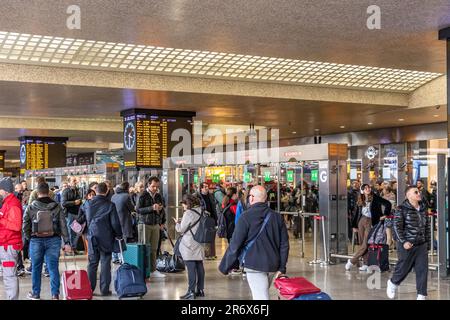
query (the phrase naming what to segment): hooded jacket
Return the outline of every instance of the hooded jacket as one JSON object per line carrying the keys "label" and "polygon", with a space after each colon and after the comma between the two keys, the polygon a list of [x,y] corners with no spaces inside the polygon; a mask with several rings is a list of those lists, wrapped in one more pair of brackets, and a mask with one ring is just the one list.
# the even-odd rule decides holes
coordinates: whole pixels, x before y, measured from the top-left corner
{"label": "hooded jacket", "polygon": [[394,229],[397,239],[402,243],[409,242],[417,246],[426,243],[430,243],[431,239],[431,232],[429,220],[426,214],[426,204],[421,201],[419,210],[413,207],[409,201],[405,200],[396,211],[394,217]]}
{"label": "hooded jacket", "polygon": [[32,221],[36,218],[38,211],[50,211],[52,215],[53,220],[53,224],[54,236],[62,237],[65,244],[69,244],[70,243],[67,226],[65,218],[62,207],[59,204],[49,197],[43,197],[35,200],[28,206],[24,214],[23,219],[23,227],[22,227],[24,238],[29,241],[32,237]]}
{"label": "hooded jacket", "polygon": [[22,226],[22,206],[19,200],[11,193],[4,199],[1,207],[0,212],[3,213],[0,218],[0,246],[5,246],[12,245],[15,250],[21,250],[23,245],[21,232]]}

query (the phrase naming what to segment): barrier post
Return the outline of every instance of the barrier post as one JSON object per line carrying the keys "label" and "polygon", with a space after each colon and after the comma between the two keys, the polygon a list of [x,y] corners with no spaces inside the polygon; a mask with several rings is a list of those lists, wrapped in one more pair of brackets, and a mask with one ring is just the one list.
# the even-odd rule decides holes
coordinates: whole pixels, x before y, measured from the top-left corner
{"label": "barrier post", "polygon": [[313,260],[307,263],[312,264],[319,264],[323,261],[317,259],[317,228],[318,221],[317,216],[314,216],[313,221],[314,219],[313,230]]}
{"label": "barrier post", "polygon": [[324,258],[322,262],[321,261],[321,265],[329,265],[330,263],[330,261],[328,255],[327,245],[326,241],[325,222],[325,216],[319,216],[318,215],[317,220],[321,220],[322,231],[323,241],[323,246]]}
{"label": "barrier post", "polygon": [[300,217],[301,215],[301,226],[302,238],[301,253],[301,257],[304,258],[305,240],[305,218],[304,214],[299,212]]}

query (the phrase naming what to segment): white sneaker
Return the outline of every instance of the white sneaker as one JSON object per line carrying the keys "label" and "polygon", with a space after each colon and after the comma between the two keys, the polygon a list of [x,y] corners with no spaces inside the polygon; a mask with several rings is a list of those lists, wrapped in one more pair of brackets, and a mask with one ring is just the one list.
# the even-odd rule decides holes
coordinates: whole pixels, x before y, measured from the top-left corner
{"label": "white sneaker", "polygon": [[166,275],[158,271],[153,271],[155,272],[151,273],[151,277],[156,278],[166,278]]}
{"label": "white sneaker", "polygon": [[347,264],[346,262],[345,269],[346,271],[350,271],[353,265],[351,262],[351,259],[348,259]]}
{"label": "white sneaker", "polygon": [[368,265],[362,265],[359,269],[359,271],[366,271],[367,273],[368,267],[369,269]]}
{"label": "white sneaker", "polygon": [[395,295],[397,289],[397,286],[392,283],[391,280],[388,280],[387,285],[387,289],[386,291],[388,298],[392,299],[396,296]]}
{"label": "white sneaker", "polygon": [[418,294],[420,295],[417,296],[417,300],[426,300],[426,296]]}

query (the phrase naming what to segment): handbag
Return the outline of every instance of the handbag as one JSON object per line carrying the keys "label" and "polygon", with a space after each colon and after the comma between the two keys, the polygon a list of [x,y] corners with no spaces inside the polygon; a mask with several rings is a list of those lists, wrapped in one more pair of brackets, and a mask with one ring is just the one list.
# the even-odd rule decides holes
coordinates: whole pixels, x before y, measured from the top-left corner
{"label": "handbag", "polygon": [[70,225],[70,227],[75,233],[79,235],[82,234],[85,228],[86,224],[86,222],[82,224],[80,224],[77,220],[73,220],[73,221]]}
{"label": "handbag", "polygon": [[299,296],[307,294],[321,293],[321,289],[318,288],[312,283],[303,277],[290,278],[283,276],[278,278],[274,281],[274,285],[277,290],[281,296],[290,300],[294,299]]}

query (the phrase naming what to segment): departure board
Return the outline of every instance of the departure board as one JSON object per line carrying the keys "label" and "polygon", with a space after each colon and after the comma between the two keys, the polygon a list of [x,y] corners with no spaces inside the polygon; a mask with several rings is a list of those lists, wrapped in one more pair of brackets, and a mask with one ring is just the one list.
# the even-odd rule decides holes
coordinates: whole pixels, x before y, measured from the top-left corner
{"label": "departure board", "polygon": [[62,167],[66,166],[66,145],[68,138],[28,137],[19,137],[20,145],[20,161],[22,170],[36,170],[49,168]]}
{"label": "departure board", "polygon": [[[172,148],[177,145],[179,141],[171,141],[171,137],[173,132],[178,129],[183,129],[187,131],[192,138],[192,119],[195,113],[189,112],[184,112],[160,110],[132,109],[122,112],[124,123],[124,166],[130,168],[162,168],[164,159],[171,156]],[[191,146],[191,154],[192,152],[192,144]]]}
{"label": "departure board", "polygon": [[4,150],[0,150],[0,173],[3,173],[5,170],[5,155],[6,151]]}

